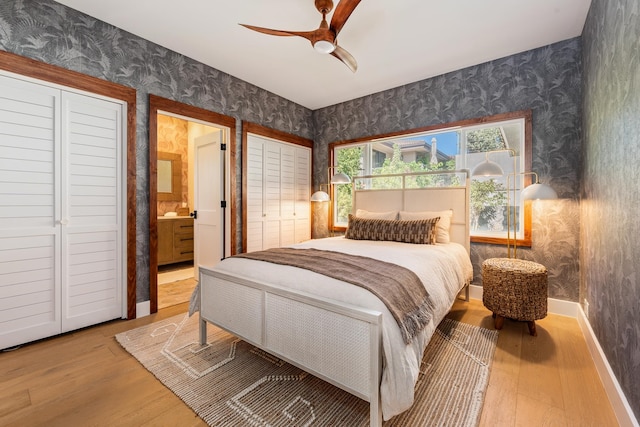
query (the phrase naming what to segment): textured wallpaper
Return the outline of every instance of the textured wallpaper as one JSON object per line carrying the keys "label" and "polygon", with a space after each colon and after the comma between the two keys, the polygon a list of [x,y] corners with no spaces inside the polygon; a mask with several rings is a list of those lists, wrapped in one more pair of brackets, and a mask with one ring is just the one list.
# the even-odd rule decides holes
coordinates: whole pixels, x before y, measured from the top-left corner
{"label": "textured wallpaper", "polygon": [[637,0],[593,0],[583,34],[584,56],[584,164],[581,211],[581,300],[586,299],[589,303],[589,321],[636,416],[640,420],[640,263],[640,221],[637,216],[640,205],[639,177],[640,151],[640,4]]}
{"label": "textured wallpaper", "polygon": [[[518,257],[542,263],[549,269],[549,296],[556,298],[578,302],[579,286],[579,177],[581,165],[581,120],[582,74],[581,41],[577,38],[403,86],[315,111],[313,115],[315,125],[314,168],[314,183],[326,182],[328,143],[514,111],[531,109],[533,118],[533,156],[532,167],[540,176],[541,181],[551,185],[559,194],[560,200],[535,202],[532,229],[533,244],[531,249],[518,249]],[[471,253],[474,270],[474,284],[481,284],[481,263],[486,258],[506,256],[506,247],[486,244],[472,244]]]}
{"label": "textured wallpaper", "polygon": [[240,181],[241,126],[239,120],[246,120],[306,138],[312,138],[312,112],[299,105],[210,67],[50,0],[1,0],[0,5],[0,49],[131,87],[137,89],[137,224],[137,302],[149,300],[149,253],[148,142],[148,95],[153,94],[234,117],[238,120],[236,127],[237,175],[236,180]]}

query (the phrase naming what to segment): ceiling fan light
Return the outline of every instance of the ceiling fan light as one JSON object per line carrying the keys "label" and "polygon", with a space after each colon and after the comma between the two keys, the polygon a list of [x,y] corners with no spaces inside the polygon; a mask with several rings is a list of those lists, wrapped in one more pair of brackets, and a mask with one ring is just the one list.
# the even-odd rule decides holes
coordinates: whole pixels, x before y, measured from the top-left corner
{"label": "ceiling fan light", "polygon": [[323,54],[329,54],[333,52],[336,48],[336,46],[332,43],[328,41],[324,40],[319,40],[315,42],[313,46],[316,51]]}

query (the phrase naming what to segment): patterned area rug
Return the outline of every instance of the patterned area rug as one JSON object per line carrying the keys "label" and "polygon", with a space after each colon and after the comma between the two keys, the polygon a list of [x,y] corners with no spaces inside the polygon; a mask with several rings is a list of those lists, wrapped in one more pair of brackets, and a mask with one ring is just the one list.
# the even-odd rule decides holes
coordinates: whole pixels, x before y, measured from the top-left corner
{"label": "patterned area rug", "polygon": [[[256,348],[213,326],[208,326],[208,346],[200,347],[198,343],[198,314],[191,317],[184,314],[116,335],[118,342],[211,426],[369,426],[368,403],[302,371],[275,357]],[[479,420],[498,332],[446,319],[439,326],[426,350],[421,369],[421,375],[416,387],[415,403],[409,410],[384,423],[385,426],[476,426]]]}

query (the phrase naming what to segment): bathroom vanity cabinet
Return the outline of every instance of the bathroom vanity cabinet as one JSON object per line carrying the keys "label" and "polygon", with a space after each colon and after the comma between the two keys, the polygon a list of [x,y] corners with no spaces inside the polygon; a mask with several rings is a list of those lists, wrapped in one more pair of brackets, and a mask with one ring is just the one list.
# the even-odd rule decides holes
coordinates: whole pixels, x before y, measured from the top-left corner
{"label": "bathroom vanity cabinet", "polygon": [[158,229],[158,265],[163,265],[192,260],[194,259],[194,222],[193,218],[187,217],[159,217],[157,225]]}

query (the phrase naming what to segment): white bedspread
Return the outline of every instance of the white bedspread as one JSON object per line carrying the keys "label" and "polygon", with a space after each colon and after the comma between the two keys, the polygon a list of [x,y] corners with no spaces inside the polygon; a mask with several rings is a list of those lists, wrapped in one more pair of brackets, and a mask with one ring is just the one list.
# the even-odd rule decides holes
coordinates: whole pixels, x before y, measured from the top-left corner
{"label": "white bedspread", "polygon": [[370,309],[383,312],[383,344],[384,364],[381,388],[381,401],[383,416],[386,420],[408,409],[414,401],[414,386],[417,381],[423,352],[438,324],[449,311],[457,295],[464,285],[472,280],[473,271],[469,256],[464,247],[456,243],[429,245],[407,244],[394,242],[353,240],[336,237],[309,241],[293,246],[301,248],[315,248],[365,256],[394,263],[414,271],[423,282],[433,301],[435,308],[432,320],[418,336],[408,346],[404,343],[395,320],[382,302],[370,292],[362,288],[306,270],[293,267],[260,262],[260,269],[255,268],[257,261],[240,258],[229,258],[216,265],[215,270],[260,280]]}

